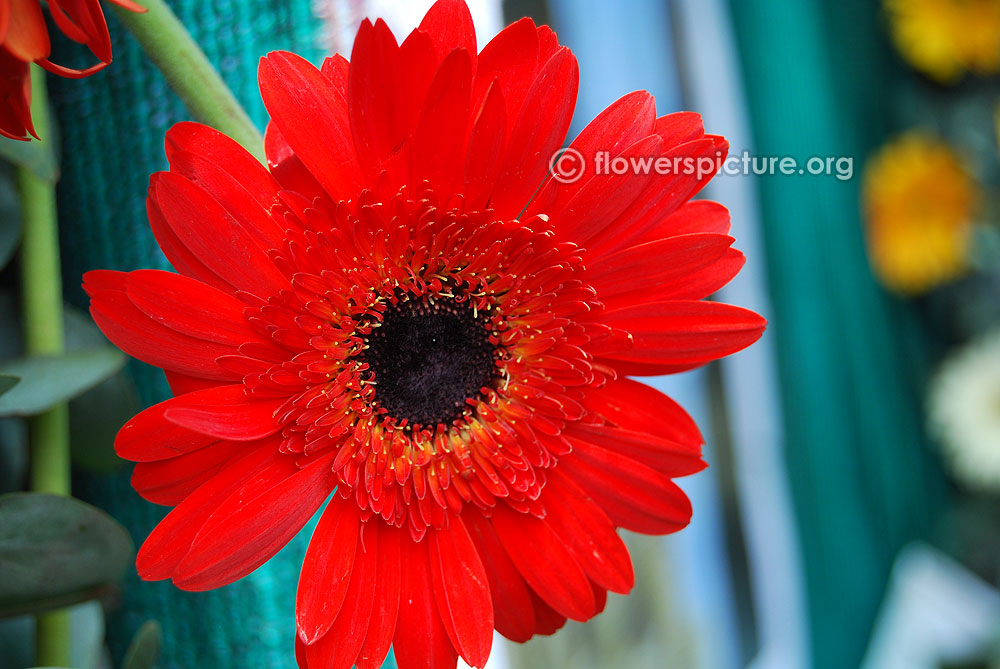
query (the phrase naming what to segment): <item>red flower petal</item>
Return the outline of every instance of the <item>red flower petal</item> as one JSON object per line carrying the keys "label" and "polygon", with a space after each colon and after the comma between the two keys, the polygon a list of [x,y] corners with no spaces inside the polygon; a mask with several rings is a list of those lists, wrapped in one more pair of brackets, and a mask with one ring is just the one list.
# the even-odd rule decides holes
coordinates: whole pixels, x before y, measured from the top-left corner
{"label": "red flower petal", "polygon": [[180,175],[169,172],[161,172],[151,176],[149,197],[154,200],[166,223],[178,240],[202,265],[229,285],[263,298],[273,295],[288,287],[288,281],[268,258],[266,251],[244,227],[244,223],[233,218],[226,209],[205,190]]}
{"label": "red flower petal", "polygon": [[634,586],[634,574],[628,550],[616,532],[615,528],[603,511],[580,490],[557,466],[549,474],[542,500],[546,507],[546,522],[563,541],[590,579],[603,587],[622,594],[627,594]]}
{"label": "red flower petal", "polygon": [[461,518],[457,516],[452,519],[449,528],[434,531],[428,535],[432,582],[442,620],[451,640],[461,656],[473,667],[484,667],[491,649],[494,617],[487,576],[477,550]]}
{"label": "red flower petal", "polygon": [[542,182],[548,169],[549,156],[563,143],[575,105],[578,83],[578,69],[576,59],[568,49],[562,48],[553,55],[539,72],[527,94],[520,112],[509,134],[503,168],[494,190],[490,205],[500,219],[517,217],[523,211]]}
{"label": "red flower petal", "polygon": [[448,636],[439,614],[431,580],[431,564],[428,553],[428,541],[415,543],[404,538],[400,541],[401,594],[397,625],[393,639],[394,656],[399,669],[434,669],[456,666],[457,654]]}
{"label": "red flower petal", "polygon": [[492,523],[511,560],[531,588],[556,611],[572,619],[583,621],[592,617],[595,612],[595,604],[589,580],[564,543],[543,520],[528,514],[522,514],[512,510],[506,504],[500,504],[493,510]]}
{"label": "red flower petal", "polygon": [[383,20],[377,20],[374,25],[366,19],[362,22],[354,42],[349,73],[347,102],[350,121],[350,129],[359,163],[365,176],[372,184],[376,181],[385,161],[402,146],[409,130],[403,110],[396,100],[397,82],[400,72],[399,48],[392,33]]}
{"label": "red flower petal", "polygon": [[[47,4],[54,21],[60,30],[69,38],[79,43],[86,43],[88,39],[88,33],[76,24],[69,16],[62,6],[66,0],[50,0]],[[78,2],[68,3],[79,7],[80,3]]]}
{"label": "red flower petal", "polygon": [[400,545],[402,531],[385,523],[376,523],[369,531],[378,531],[378,546],[374,600],[369,627],[363,644],[356,660],[357,669],[378,669],[388,653],[396,627],[400,600],[401,577],[402,567]]}
{"label": "red flower petal", "polygon": [[223,344],[187,334],[166,327],[137,308],[126,292],[130,277],[126,273],[97,270],[84,275],[84,289],[91,298],[90,313],[101,330],[114,344],[130,355],[150,364],[201,378],[235,381],[241,378],[219,366],[215,360],[221,356],[239,354],[234,344]]}
{"label": "red flower petal", "polygon": [[[718,203],[706,200],[695,200],[688,202],[666,217],[656,220],[644,214],[646,220],[639,226],[632,226],[629,234],[617,237],[610,235],[601,235],[599,244],[592,241],[581,253],[588,262],[600,261],[608,255],[628,247],[672,237],[693,234],[714,234],[729,235],[731,228],[730,215],[728,209]],[[697,284],[697,277],[691,277],[691,283]],[[730,257],[724,264],[734,262]],[[687,299],[678,297],[668,299]]]}
{"label": "red flower petal", "polygon": [[212,437],[237,441],[252,441],[272,435],[281,428],[274,414],[285,402],[285,398],[256,398],[248,395],[242,384],[215,387],[176,397],[163,403],[162,415],[168,422]]}
{"label": "red flower petal", "polygon": [[199,449],[171,458],[156,461],[136,463],[130,482],[134,489],[145,499],[156,504],[175,506],[181,503],[185,498],[214,477],[236,457],[246,449],[246,445],[238,442],[216,441]]}
{"label": "red flower petal", "polygon": [[[575,240],[585,247],[588,241],[607,227],[609,221],[615,220],[617,216],[639,197],[650,181],[658,178],[656,174],[634,175],[621,175],[609,172],[595,176],[582,187],[576,190],[562,208],[555,206],[549,209],[553,227],[562,238]],[[618,154],[611,154],[614,158],[649,160],[661,154],[662,140],[659,136],[651,135],[635,142]]]}
{"label": "red flower petal", "polygon": [[214,129],[197,123],[177,123],[168,131],[166,139],[167,156],[172,170],[201,187],[223,206],[263,248],[280,248],[285,238],[285,226],[270,215],[271,208],[279,202],[277,194],[280,186],[262,165],[237,143]]}
{"label": "red flower petal", "polygon": [[[745,264],[745,256],[738,250],[729,248],[719,260],[694,272],[684,279],[656,286],[649,290],[645,300],[652,302],[657,302],[677,300],[699,300],[714,294],[729,283],[735,277]],[[610,300],[605,304],[609,308],[618,308],[629,304],[625,295],[616,300]]]}
{"label": "red flower petal", "polygon": [[214,477],[198,488],[170,512],[152,531],[138,552],[136,562],[139,575],[145,580],[162,580],[172,577],[181,561],[188,552],[198,532],[219,505],[235,491],[249,485],[266,485],[268,481],[288,476],[291,457],[277,453],[276,443],[272,440],[253,445],[245,444],[242,455],[233,459]]}
{"label": "red flower petal", "polygon": [[560,614],[539,597],[534,591],[530,591],[536,624],[536,633],[540,635],[549,635],[553,634],[564,626],[567,621],[567,617]]}
{"label": "red flower petal", "polygon": [[11,3],[5,2],[0,4],[0,45],[4,42],[10,21],[11,9]]}
{"label": "red flower petal", "polygon": [[720,303],[700,301],[672,301],[630,306],[601,314],[601,322],[633,334],[634,344],[630,350],[607,356],[617,368],[627,374],[654,374],[671,373],[693,368],[743,349],[759,339],[764,330],[765,322],[758,314],[742,308]]}
{"label": "red flower petal", "polygon": [[594,594],[596,609],[595,615],[602,613],[606,607],[608,595],[608,591],[592,581],[591,583]]}
{"label": "red flower petal", "polygon": [[265,135],[265,152],[270,172],[273,178],[285,189],[299,193],[305,196],[310,200],[326,196],[323,188],[298,157],[281,134],[274,122],[269,122],[266,128]]}
{"label": "red flower petal", "polygon": [[112,56],[110,37],[102,9],[98,0],[49,0],[48,4],[50,12],[59,28],[70,38],[80,43],[86,44],[93,54],[103,63],[110,63]]}
{"label": "red flower petal", "polygon": [[[217,441],[216,437],[197,432],[166,421],[164,414],[165,410],[177,402],[178,398],[171,398],[142,411],[125,424],[117,434],[115,442],[115,450],[120,457],[134,461],[143,462],[168,459],[203,448]],[[237,388],[241,386],[230,386]]]}
{"label": "red flower petal", "polygon": [[218,386],[225,384],[221,381],[206,379],[185,375],[180,373],[168,370],[164,370],[164,374],[174,396]]}
{"label": "red flower petal", "polygon": [[493,605],[495,627],[499,633],[516,642],[524,642],[530,639],[535,632],[535,619],[531,593],[517,569],[508,556],[491,523],[477,510],[466,513],[463,518],[482,561],[488,579]]}
{"label": "red flower petal", "polygon": [[331,81],[305,60],[288,52],[273,52],[260,61],[259,76],[262,99],[274,123],[297,156],[334,200],[355,198],[360,190],[360,170],[355,154],[346,100],[336,89]]}
{"label": "red flower petal", "polygon": [[620,429],[604,425],[576,424],[567,428],[566,434],[601,445],[606,449],[630,458],[672,478],[697,473],[706,467],[700,456],[700,448],[695,449],[672,442],[647,433]]}
{"label": "red flower petal", "polygon": [[417,184],[426,179],[436,193],[444,195],[457,192],[463,180],[465,166],[463,162],[468,120],[472,78],[472,61],[467,51],[455,50],[445,57],[433,80],[413,135],[411,165],[411,183]]}
{"label": "red flower petal", "polygon": [[350,64],[348,60],[338,53],[329,57],[325,58],[321,66],[321,73],[333,83],[335,89],[345,101],[347,98],[347,92]]}
{"label": "red flower petal", "polygon": [[538,42],[537,29],[533,21],[526,17],[517,21],[498,33],[483,49],[478,58],[473,91],[473,113],[477,112],[484,102],[490,88],[496,83],[501,98],[505,103],[506,125],[503,130],[503,135],[508,137],[519,116],[527,93],[541,64],[538,63]]}
{"label": "red flower petal", "polygon": [[157,243],[167,259],[177,272],[200,281],[230,294],[235,293],[236,289],[233,285],[224,280],[211,270],[187,248],[181,240],[172,230],[161,210],[158,202],[152,196],[152,187],[150,187],[146,202],[146,209],[152,231]]}
{"label": "red flower petal", "polygon": [[276,553],[300,530],[333,489],[330,468],[334,453],[315,459],[301,469],[296,466],[293,458],[286,456],[274,464],[267,477],[251,479],[220,503],[195,536],[190,549],[172,575],[175,585],[186,590],[206,590],[226,585],[253,571]]}
{"label": "red flower petal", "polygon": [[693,112],[677,112],[656,118],[652,131],[664,138],[664,147],[668,148],[681,145],[699,138],[705,136],[702,117],[698,114]]}
{"label": "red flower petal", "polygon": [[470,208],[475,210],[485,207],[492,192],[502,166],[496,157],[502,155],[505,147],[506,119],[505,103],[498,80],[489,89],[478,116],[474,119],[469,138],[465,161],[465,185],[463,193]]}
{"label": "red flower petal", "polygon": [[110,0],[112,3],[130,11],[138,13],[146,13],[148,10],[139,4],[131,1],[132,0]]}
{"label": "red flower petal", "polygon": [[454,49],[461,48],[474,57],[477,52],[476,36],[471,14],[465,2],[461,0],[437,0],[428,11],[417,29],[429,35],[433,41],[439,61],[443,61],[448,54]]}
{"label": "red flower petal", "polygon": [[[729,144],[719,137],[707,136],[669,149],[665,148],[658,160],[664,161],[668,171],[649,179],[643,192],[616,217],[607,219],[606,225],[587,241],[585,256],[588,260],[637,243],[683,234],[683,231],[672,231],[663,227],[664,221],[704,187],[713,176],[718,165],[725,157]],[[690,232],[709,232],[713,230],[690,230]],[[650,231],[660,228],[654,235]],[[673,222],[686,220],[680,217]]]}
{"label": "red flower petal", "polygon": [[[678,292],[683,291],[688,277],[711,267],[724,257],[734,240],[729,236],[714,234],[694,234],[661,239],[630,247],[592,262],[587,269],[588,282],[597,290],[600,298],[608,308],[652,301],[645,296],[645,291],[651,286],[673,286]],[[610,306],[608,298],[620,295],[614,306]]]}
{"label": "red flower petal", "polygon": [[424,106],[428,91],[437,72],[439,63],[443,60],[437,56],[432,38],[426,33],[416,29],[399,46],[399,71],[395,104],[399,105],[400,118],[404,128],[409,131],[416,127],[417,121]]}
{"label": "red flower petal", "polygon": [[538,41],[538,62],[540,66],[547,62],[560,48],[556,34],[548,25],[538,26],[536,30]]}
{"label": "red flower petal", "polygon": [[[82,78],[102,69],[112,61],[111,41],[104,15],[99,0],[50,0],[47,4],[54,21],[60,30],[70,39],[86,45],[99,60],[96,64],[82,68],[72,68],[53,63],[47,58],[35,59],[38,64],[52,73],[68,78]],[[147,10],[127,0],[116,0],[116,4],[128,10],[141,13]]]}
{"label": "red flower petal", "polygon": [[729,235],[731,230],[730,214],[727,208],[720,204],[709,200],[695,200],[688,202],[668,216],[647,227],[644,232],[627,243],[630,244],[639,244],[664,238],[688,234],[711,233]]}
{"label": "red flower petal", "polygon": [[310,541],[301,570],[296,605],[296,618],[299,637],[309,645],[325,635],[339,613],[345,598],[355,560],[356,545],[360,531],[360,520],[356,506],[335,495],[322,515]]}
{"label": "red flower petal", "polygon": [[68,67],[56,64],[46,58],[36,61],[37,64],[47,71],[62,77],[73,79],[82,79],[103,69],[110,63],[102,61],[88,67],[80,69]]}
{"label": "red flower petal", "polygon": [[33,128],[30,114],[31,84],[28,63],[20,60],[4,49],[0,47],[0,135],[13,139],[24,140],[29,134],[37,138]]}
{"label": "red flower petal", "polygon": [[305,643],[301,639],[296,633],[294,643],[296,663],[299,669],[309,669]]}
{"label": "red flower petal", "polygon": [[[652,134],[655,121],[655,100],[647,91],[637,91],[625,95],[610,105],[585,127],[569,146],[579,152],[590,171],[585,172],[581,180],[574,183],[564,183],[550,177],[525,215],[547,214],[562,211],[571,198],[595,178],[595,157],[599,151],[607,151],[610,156],[616,156],[636,142]],[[625,180],[618,178],[619,183]]]}
{"label": "red flower petal", "polygon": [[[354,566],[349,576],[349,581],[343,603],[327,634],[314,643],[306,646],[305,650],[309,665],[326,669],[349,669],[353,666],[364,642],[370,623],[378,576],[377,568],[380,549],[377,532],[368,532],[355,546]],[[393,569],[398,569],[399,565],[393,565]]]}
{"label": "red flower petal", "polygon": [[690,520],[691,508],[688,498],[671,480],[641,463],[583,440],[571,439],[574,449],[572,454],[561,459],[558,467],[601,507],[615,525],[634,531],[653,534],[665,534],[685,527]]}
{"label": "red flower petal", "polygon": [[692,453],[699,454],[704,438],[694,421],[680,405],[661,392],[643,383],[630,379],[618,379],[597,390],[587,393],[583,401],[586,407],[612,423],[626,430],[655,434],[679,445],[686,446]]}
{"label": "red flower petal", "polygon": [[3,47],[19,60],[25,62],[31,62],[48,57],[50,50],[49,37],[40,3],[36,0],[6,0],[10,6],[10,15],[8,27]]}
{"label": "red flower petal", "polygon": [[257,333],[250,328],[243,313],[246,306],[234,297],[196,280],[177,274],[160,270],[137,270],[126,275],[126,293],[132,303],[148,317],[177,332],[196,338],[236,348],[245,343],[259,339]]}

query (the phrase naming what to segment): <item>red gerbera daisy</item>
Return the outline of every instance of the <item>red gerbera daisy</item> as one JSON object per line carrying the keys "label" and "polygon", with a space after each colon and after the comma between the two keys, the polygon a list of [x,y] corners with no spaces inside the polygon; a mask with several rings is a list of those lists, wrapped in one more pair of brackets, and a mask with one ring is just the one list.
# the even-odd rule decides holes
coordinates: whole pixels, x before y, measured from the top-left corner
{"label": "red gerbera daisy", "polygon": [[[88,47],[100,62],[88,68],[80,70],[54,64],[49,59],[51,44],[40,0],[0,0],[0,135],[15,139],[27,139],[29,134],[36,137],[30,114],[31,88],[28,65],[33,62],[58,75],[73,78],[84,77],[107,66],[112,60],[110,37],[99,0],[46,0],[55,25],[69,38]],[[116,4],[132,11],[145,12],[144,8],[128,0],[110,0]]]}
{"label": "red gerbera daisy", "polygon": [[[516,642],[555,631],[568,619],[587,620],[603,609],[607,591],[628,592],[634,583],[630,559],[617,528],[659,535],[681,529],[690,521],[690,503],[671,479],[702,470],[700,432],[677,403],[627,376],[684,371],[743,348],[760,337],[765,323],[751,311],[702,300],[733,278],[744,260],[730,245],[728,212],[715,202],[688,202],[711,175],[628,177],[598,174],[567,185],[547,176],[548,159],[564,140],[577,93],[577,62],[550,29],[524,19],[505,29],[478,54],[470,13],[459,0],[441,0],[400,46],[383,21],[361,25],[350,61],[334,55],[319,70],[290,53],[272,53],[260,65],[260,87],[272,120],[267,132],[268,171],[229,138],[199,124],[179,124],[166,137],[171,171],[153,175],[147,203],[151,226],[166,256],[178,271],[91,272],[84,278],[96,323],[125,352],[164,369],[176,396],[141,413],[120,431],[118,454],[136,462],[132,483],[147,500],[176,507],[146,540],[137,559],[140,575],[197,591],[222,586],[254,570],[283,546],[330,496],[302,566],[296,609],[298,662],[315,669],[379,666],[391,645],[401,668],[485,664],[494,628]],[[713,158],[728,145],[722,137],[705,135],[697,114],[656,115],[652,96],[639,91],[617,101],[588,126],[571,145],[583,155]]]}

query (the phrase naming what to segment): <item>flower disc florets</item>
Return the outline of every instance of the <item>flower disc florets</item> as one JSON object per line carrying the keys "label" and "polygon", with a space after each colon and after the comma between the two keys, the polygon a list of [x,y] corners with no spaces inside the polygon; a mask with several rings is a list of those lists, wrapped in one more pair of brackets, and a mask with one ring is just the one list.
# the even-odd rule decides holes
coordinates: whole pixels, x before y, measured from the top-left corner
{"label": "flower disc florets", "polygon": [[248,320],[289,352],[264,372],[245,377],[250,393],[290,396],[276,413],[282,428],[282,451],[312,456],[332,450],[341,497],[353,497],[363,510],[401,527],[406,522],[415,540],[430,526],[445,527],[449,511],[459,514],[466,503],[489,509],[500,497],[527,510],[540,493],[545,469],[556,462],[564,420],[582,417],[579,386],[599,385],[606,377],[584,350],[593,340],[610,338],[612,329],[575,325],[577,315],[599,309],[594,290],[575,277],[583,266],[574,244],[556,242],[544,216],[527,221],[495,221],[489,211],[464,212],[460,202],[443,209],[428,190],[415,200],[401,192],[386,205],[364,195],[356,217],[345,204],[330,212],[313,203],[300,209],[303,232],[291,232],[274,260],[290,278],[290,289],[256,309]]}

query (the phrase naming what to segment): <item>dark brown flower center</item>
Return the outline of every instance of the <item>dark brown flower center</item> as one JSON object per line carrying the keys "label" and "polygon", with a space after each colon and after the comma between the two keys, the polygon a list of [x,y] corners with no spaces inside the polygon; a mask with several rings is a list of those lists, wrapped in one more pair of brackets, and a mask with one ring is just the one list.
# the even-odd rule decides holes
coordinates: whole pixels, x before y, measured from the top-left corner
{"label": "dark brown flower center", "polygon": [[394,304],[390,304],[383,313],[380,324],[372,323],[371,333],[365,337],[366,347],[359,358],[369,365],[367,379],[375,382],[375,399],[380,408],[398,421],[427,426],[447,424],[460,417],[468,405],[466,400],[480,398],[484,387],[492,386],[497,376],[497,347],[492,344],[484,315],[475,311],[467,301],[459,302],[451,298],[409,298],[405,294]]}

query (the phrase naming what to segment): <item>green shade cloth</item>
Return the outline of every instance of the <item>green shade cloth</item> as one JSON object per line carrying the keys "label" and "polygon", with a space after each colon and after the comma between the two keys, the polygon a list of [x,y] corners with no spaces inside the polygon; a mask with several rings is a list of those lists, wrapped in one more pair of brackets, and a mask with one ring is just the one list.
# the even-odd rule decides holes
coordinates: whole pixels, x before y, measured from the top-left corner
{"label": "green shade cloth", "polygon": [[786,436],[786,453],[805,565],[813,664],[817,669],[859,667],[895,554],[902,543],[926,533],[947,490],[935,460],[922,435],[920,405],[929,347],[910,307],[886,297],[868,272],[858,200],[863,160],[886,135],[887,97],[897,76],[884,36],[879,3],[872,0],[731,0],[758,155],[794,156],[802,166],[810,156],[854,156],[855,179],[843,182],[831,176],[765,176],[758,178],[774,316],[768,332],[777,344]]}
{"label": "green shade cloth", "polygon": [[[87,302],[80,288],[81,273],[96,268],[127,270],[148,267],[168,268],[149,229],[144,208],[149,174],[167,167],[163,147],[164,134],[173,123],[191,118],[142,51],[111,15],[108,22],[113,37],[114,61],[107,69],[81,82],[50,77],[50,86],[62,133],[63,175],[58,191],[67,297],[81,307]],[[165,641],[160,667],[184,669],[279,669],[294,666],[294,602],[298,575],[312,523],[289,546],[256,572],[232,585],[207,593],[184,593],[167,582],[143,583],[133,573],[126,584],[122,606],[109,618],[109,640],[117,665],[132,634],[145,620],[155,618],[163,624]],[[270,50],[288,48],[318,63],[318,21],[312,14],[310,0],[177,0],[172,6],[261,129],[268,118],[260,100],[256,80],[257,59]],[[77,476],[74,493],[109,511],[129,529],[138,546],[168,509],[147,503],[132,491],[127,471],[115,476]],[[136,362],[132,367],[144,405],[151,404],[170,396],[161,372]],[[65,40],[58,40],[57,62],[78,63],[90,55]]]}

